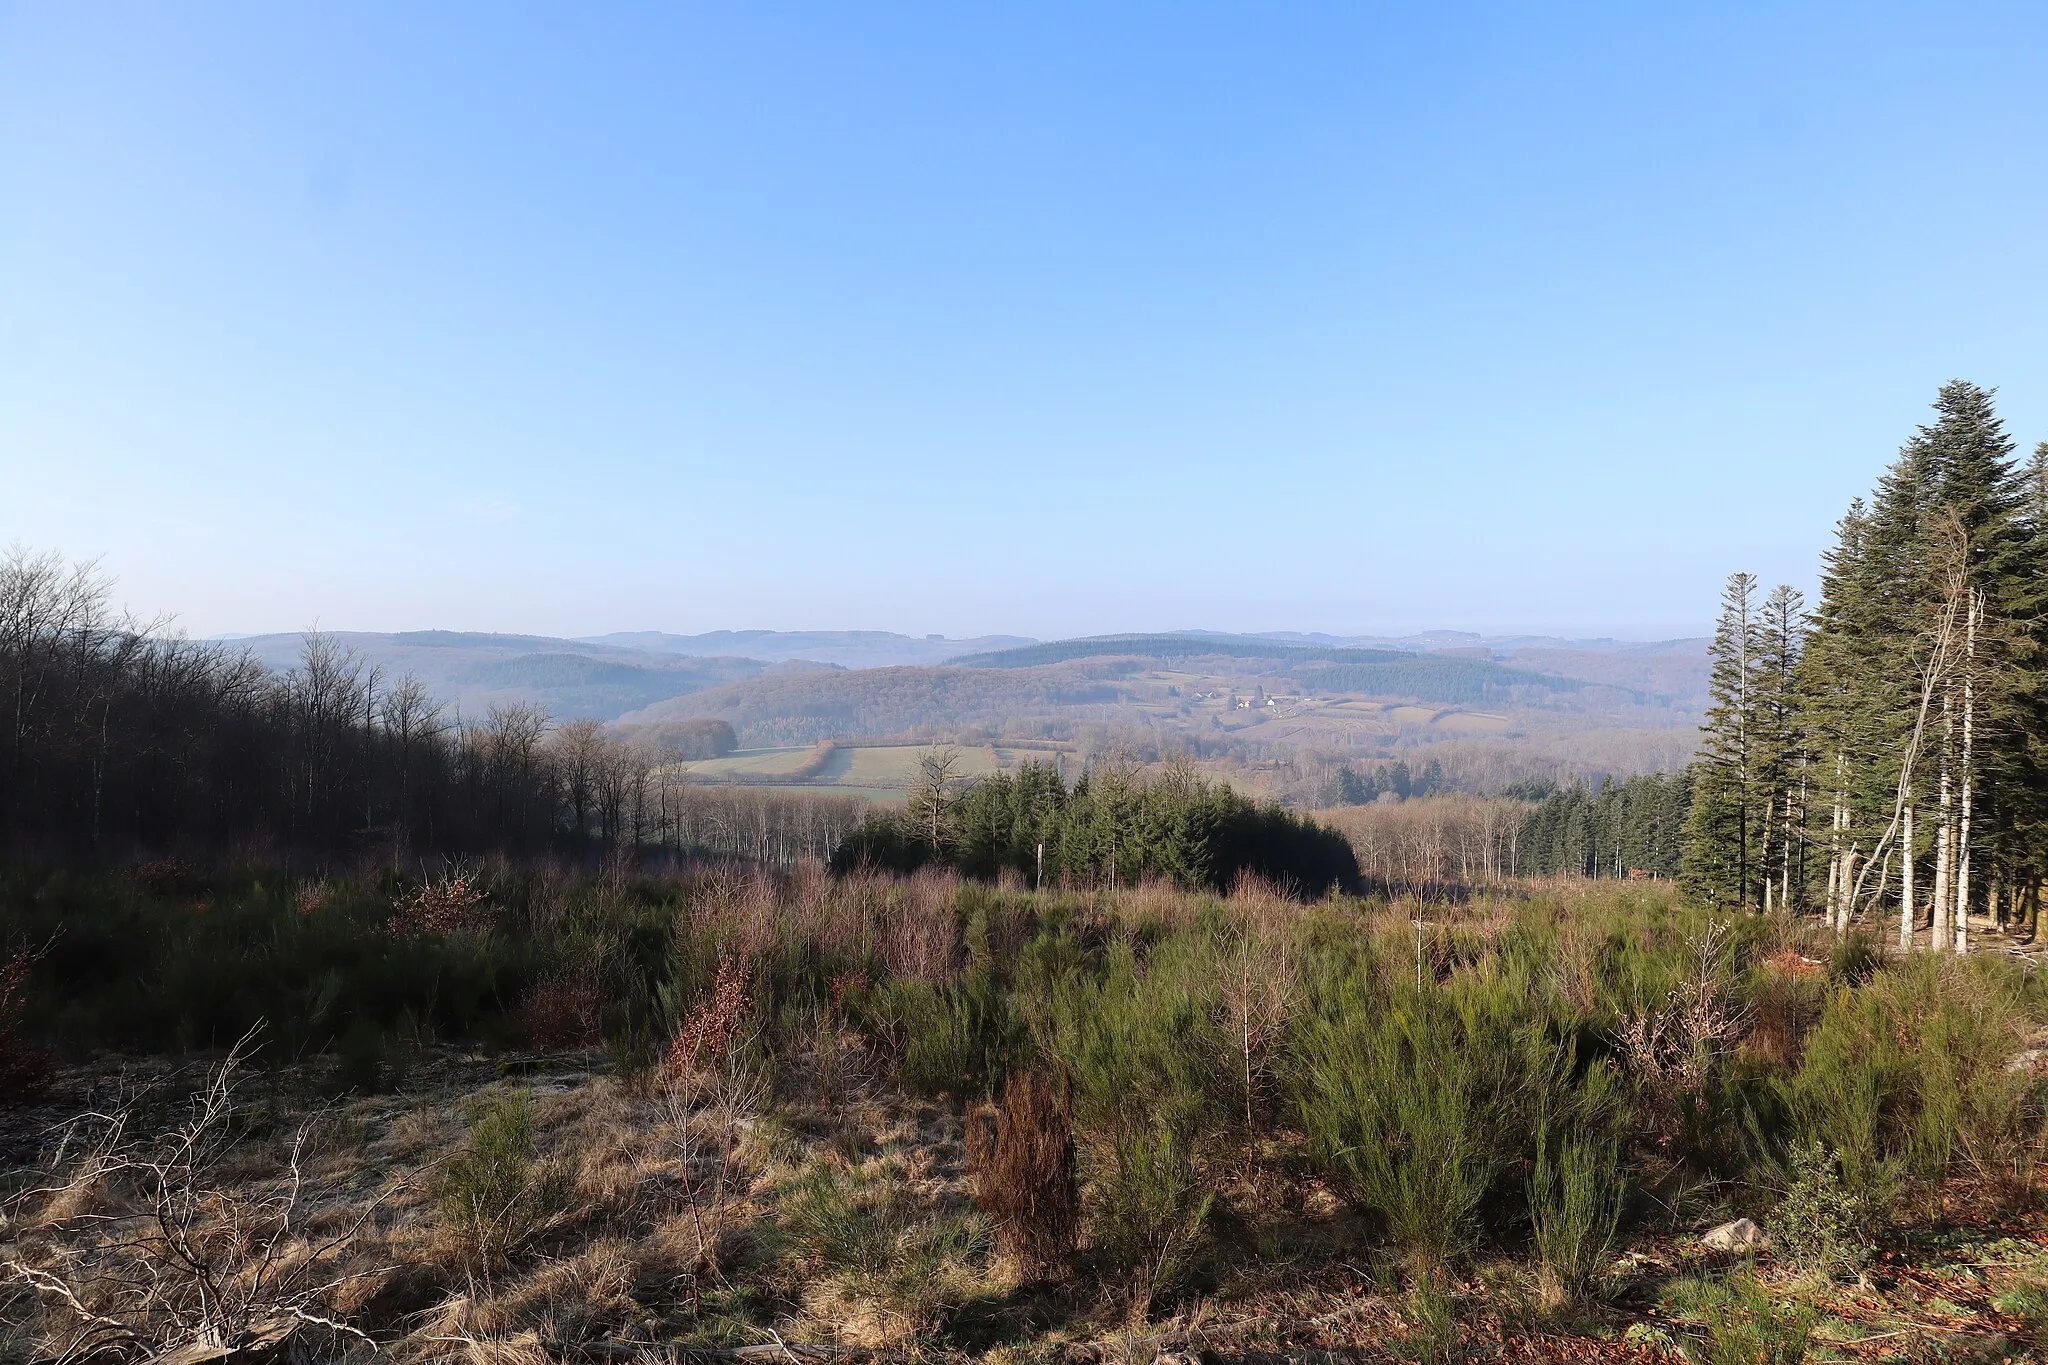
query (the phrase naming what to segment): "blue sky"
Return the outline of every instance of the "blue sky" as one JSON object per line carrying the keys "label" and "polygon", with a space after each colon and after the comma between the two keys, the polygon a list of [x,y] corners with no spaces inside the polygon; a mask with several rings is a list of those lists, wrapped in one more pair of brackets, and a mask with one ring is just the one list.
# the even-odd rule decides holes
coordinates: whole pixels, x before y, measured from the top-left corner
{"label": "blue sky", "polygon": [[1873,479],[1951,376],[1993,385],[2025,446],[2048,435],[2048,8],[2030,5],[1229,6],[17,5],[0,0],[0,540],[104,558],[133,605],[194,630],[862,628],[1049,636],[1130,628],[1570,630],[1654,636],[1702,629],[1729,569],[1808,584],[1835,517]]}

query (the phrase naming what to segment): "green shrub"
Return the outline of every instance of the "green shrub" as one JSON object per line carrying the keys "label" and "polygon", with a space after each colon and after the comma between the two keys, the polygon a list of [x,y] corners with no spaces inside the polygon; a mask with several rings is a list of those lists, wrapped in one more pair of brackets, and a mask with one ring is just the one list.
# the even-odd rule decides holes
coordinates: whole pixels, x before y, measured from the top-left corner
{"label": "green shrub", "polygon": [[328,1047],[343,1022],[366,1020],[387,1031],[408,1014],[430,1033],[489,1039],[504,1034],[504,1002],[519,999],[551,946],[538,938],[482,930],[399,939],[390,932],[392,894],[373,878],[296,883],[287,876],[230,869],[208,879],[201,890],[178,882],[163,890],[114,872],[38,871],[25,866],[0,877],[0,942],[50,943],[50,951],[36,963],[37,998],[48,1004],[32,1022],[38,1034],[72,1047],[165,1050],[226,1047],[262,1019],[278,1056],[303,1056]]}
{"label": "green shrub", "polygon": [[393,1090],[403,1083],[406,1068],[404,1052],[372,1020],[357,1019],[336,1044],[334,1066],[328,1083],[336,1094],[374,1094]]}
{"label": "green shrub", "polygon": [[1839,1159],[1843,1183],[1877,1214],[1910,1182],[1939,1180],[1961,1159],[1991,1179],[2022,1187],[2029,1183],[2042,1141],[2042,1101],[2030,1077],[2006,1068],[2025,1031],[2020,989],[2003,963],[1945,961],[1926,955],[1880,970],[1865,987],[1838,991],[1831,997],[1787,1092],[1796,1140],[1822,1144]]}
{"label": "green shrub", "polygon": [[444,1227],[456,1258],[468,1272],[485,1280],[568,1209],[577,1173],[574,1164],[564,1159],[536,1159],[531,1095],[523,1091],[483,1097],[467,1106],[470,1128],[466,1143],[442,1171],[433,1189]]}
{"label": "green shrub", "polygon": [[1687,1358],[1701,1365],[1797,1365],[1805,1359],[1818,1314],[1809,1304],[1780,1300],[1749,1274],[1739,1274],[1722,1281],[1703,1280],[1681,1282],[1666,1299],[1674,1313],[1697,1323],[1697,1330],[1684,1347]]}
{"label": "green shrub", "polygon": [[777,1223],[798,1251],[824,1270],[866,1275],[883,1273],[895,1255],[902,1222],[886,1188],[874,1178],[820,1164],[807,1170],[781,1194]]}
{"label": "green shrub", "polygon": [[1402,1301],[1405,1334],[1396,1346],[1397,1353],[1422,1365],[1433,1365],[1457,1359],[1458,1324],[1455,1301],[1440,1273],[1426,1273],[1414,1277]]}
{"label": "green shrub", "polygon": [[1541,1133],[1529,1193],[1534,1242],[1544,1282],[1544,1297],[1554,1306],[1582,1298],[1597,1282],[1612,1248],[1626,1190],[1617,1146],[1574,1136],[1557,1145],[1557,1157],[1551,1158],[1552,1143]]}
{"label": "green shrub", "polygon": [[1773,1253],[1784,1262],[1833,1276],[1860,1271],[1870,1258],[1871,1248],[1867,1233],[1868,1211],[1865,1201],[1842,1184],[1834,1157],[1817,1142],[1795,1143],[1790,1156],[1790,1182],[1784,1195],[1767,1219],[1766,1228]]}
{"label": "green shrub", "polygon": [[1213,1202],[1186,1142],[1169,1128],[1134,1132],[1117,1141],[1113,1158],[1092,1185],[1091,1237],[1107,1278],[1122,1285],[1131,1316],[1141,1320],[1155,1301],[1183,1285],[1204,1251],[1206,1226]]}
{"label": "green shrub", "polygon": [[1030,1008],[1038,1054],[1057,1067],[1063,1095],[1071,1097],[1072,1123],[1086,1185],[1085,1221],[1097,1263],[1135,1317],[1143,1315],[1154,1300],[1182,1286],[1200,1259],[1213,1198],[1202,1174],[1204,1149],[1217,1140],[1238,1106],[1233,1065],[1220,1027],[1216,941],[1198,930],[1169,931],[1155,923],[1091,946],[1063,918],[1053,921],[1025,951],[1021,990],[1038,994]]}
{"label": "green shrub", "polygon": [[920,1093],[982,1099],[996,1093],[1023,1039],[1009,995],[990,972],[975,969],[956,981],[937,985],[919,980],[894,979],[863,993],[861,1022],[866,1032],[893,1047],[903,1083]]}
{"label": "green shrub", "polygon": [[1477,1236],[1481,1203],[1535,1144],[1536,1111],[1570,1108],[1561,1080],[1570,1060],[1544,1038],[1509,992],[1486,982],[1470,990],[1404,987],[1383,998],[1355,979],[1326,988],[1298,1043],[1293,1091],[1312,1154],[1353,1201],[1381,1216],[1391,1237],[1427,1268],[1464,1249]]}
{"label": "green shrub", "polygon": [[1151,948],[1141,964],[1135,943],[1125,939],[1110,946],[1097,970],[1071,972],[1052,985],[1049,1004],[1039,1028],[1038,1049],[1061,1067],[1072,1094],[1076,1123],[1084,1144],[1106,1151],[1137,1133],[1167,1129],[1189,1151],[1223,1128],[1237,1109],[1236,1065],[1219,1024],[1218,978],[1204,944],[1179,936]]}
{"label": "green shrub", "polygon": [[986,1262],[990,1242],[985,1222],[972,1215],[917,1209],[907,1197],[900,1173],[873,1166],[848,1172],[821,1163],[810,1168],[782,1191],[776,1220],[795,1251],[817,1271],[836,1280],[844,1293],[877,1303],[911,1337],[933,1330],[974,1291]]}
{"label": "green shrub", "polygon": [[1870,927],[1858,925],[1833,941],[1827,956],[1827,980],[1835,988],[1864,985],[1884,963],[1884,950],[1878,933]]}

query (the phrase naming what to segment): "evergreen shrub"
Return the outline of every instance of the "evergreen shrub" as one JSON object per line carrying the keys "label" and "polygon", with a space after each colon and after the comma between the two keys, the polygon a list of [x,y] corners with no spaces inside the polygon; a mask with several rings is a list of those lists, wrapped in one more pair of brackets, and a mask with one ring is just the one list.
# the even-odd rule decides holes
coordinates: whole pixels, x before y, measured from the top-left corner
{"label": "evergreen shrub", "polygon": [[531,1095],[521,1091],[480,1098],[468,1107],[470,1129],[466,1142],[441,1171],[433,1189],[444,1229],[457,1259],[467,1271],[486,1279],[569,1208],[577,1172],[573,1160],[536,1157]]}

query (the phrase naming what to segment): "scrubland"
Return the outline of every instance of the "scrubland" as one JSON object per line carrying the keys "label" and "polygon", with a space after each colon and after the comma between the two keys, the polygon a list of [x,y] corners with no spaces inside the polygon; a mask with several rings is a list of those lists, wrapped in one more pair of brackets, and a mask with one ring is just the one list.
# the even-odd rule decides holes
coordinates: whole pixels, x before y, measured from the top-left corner
{"label": "scrubland", "polygon": [[[1148,885],[1114,894],[729,867],[590,873],[511,863],[295,878],[264,868],[153,863],[122,874],[16,868],[0,886],[0,934],[16,965],[0,979],[1,1358],[84,1360],[318,1358],[493,1361],[988,1356],[1013,1360],[1294,1359],[2000,1359],[2026,1355],[2048,1329],[2048,1220],[2037,1195],[2044,1126],[2040,1027],[2048,999],[2023,953],[1883,958],[1875,940],[1780,916],[1723,916],[1687,906],[1661,884],[1519,883],[1457,904],[1339,898],[1304,905],[1247,879],[1228,897]],[[1748,1217],[1755,1243],[1715,1251],[1703,1231]]]}

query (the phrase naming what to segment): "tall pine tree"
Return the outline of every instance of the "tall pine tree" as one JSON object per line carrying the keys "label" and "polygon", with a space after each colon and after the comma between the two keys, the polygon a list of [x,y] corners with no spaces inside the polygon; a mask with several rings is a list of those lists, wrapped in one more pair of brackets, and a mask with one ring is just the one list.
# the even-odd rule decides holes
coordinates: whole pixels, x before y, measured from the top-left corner
{"label": "tall pine tree", "polygon": [[[1700,767],[1701,785],[1736,793],[1735,772],[1762,783],[1774,808],[1759,876],[1777,876],[1778,901],[1804,904],[1806,871],[1797,850],[1813,847],[1814,896],[1837,925],[1895,906],[1906,943],[1923,926],[1935,947],[1966,947],[1970,915],[2007,909],[2040,880],[2042,833],[2048,826],[2048,680],[2040,627],[2048,608],[2048,443],[2021,469],[1987,390],[1956,380],[1939,390],[1933,422],[1919,428],[1881,479],[1871,504],[1853,503],[1823,564],[1821,597],[1783,699],[1774,690],[1795,647],[1782,628],[1789,601],[1765,604],[1762,677],[1738,689],[1717,636],[1715,710]],[[1700,846],[1688,859],[1702,874],[1733,864],[1748,893],[1746,846],[1755,838],[1751,824],[1708,809],[1693,821]],[[1738,696],[1761,697],[1746,729],[1732,728]],[[1760,799],[1752,788],[1740,788],[1745,813]],[[1745,736],[1743,763],[1734,761],[1733,734]],[[1784,835],[1776,821],[1799,811]]]}
{"label": "tall pine tree", "polygon": [[1705,716],[1703,750],[1696,766],[1681,877],[1691,892],[1718,905],[1755,905],[1757,857],[1761,846],[1758,792],[1760,674],[1765,654],[1754,575],[1738,572],[1729,577],[1711,650],[1710,707]]}

